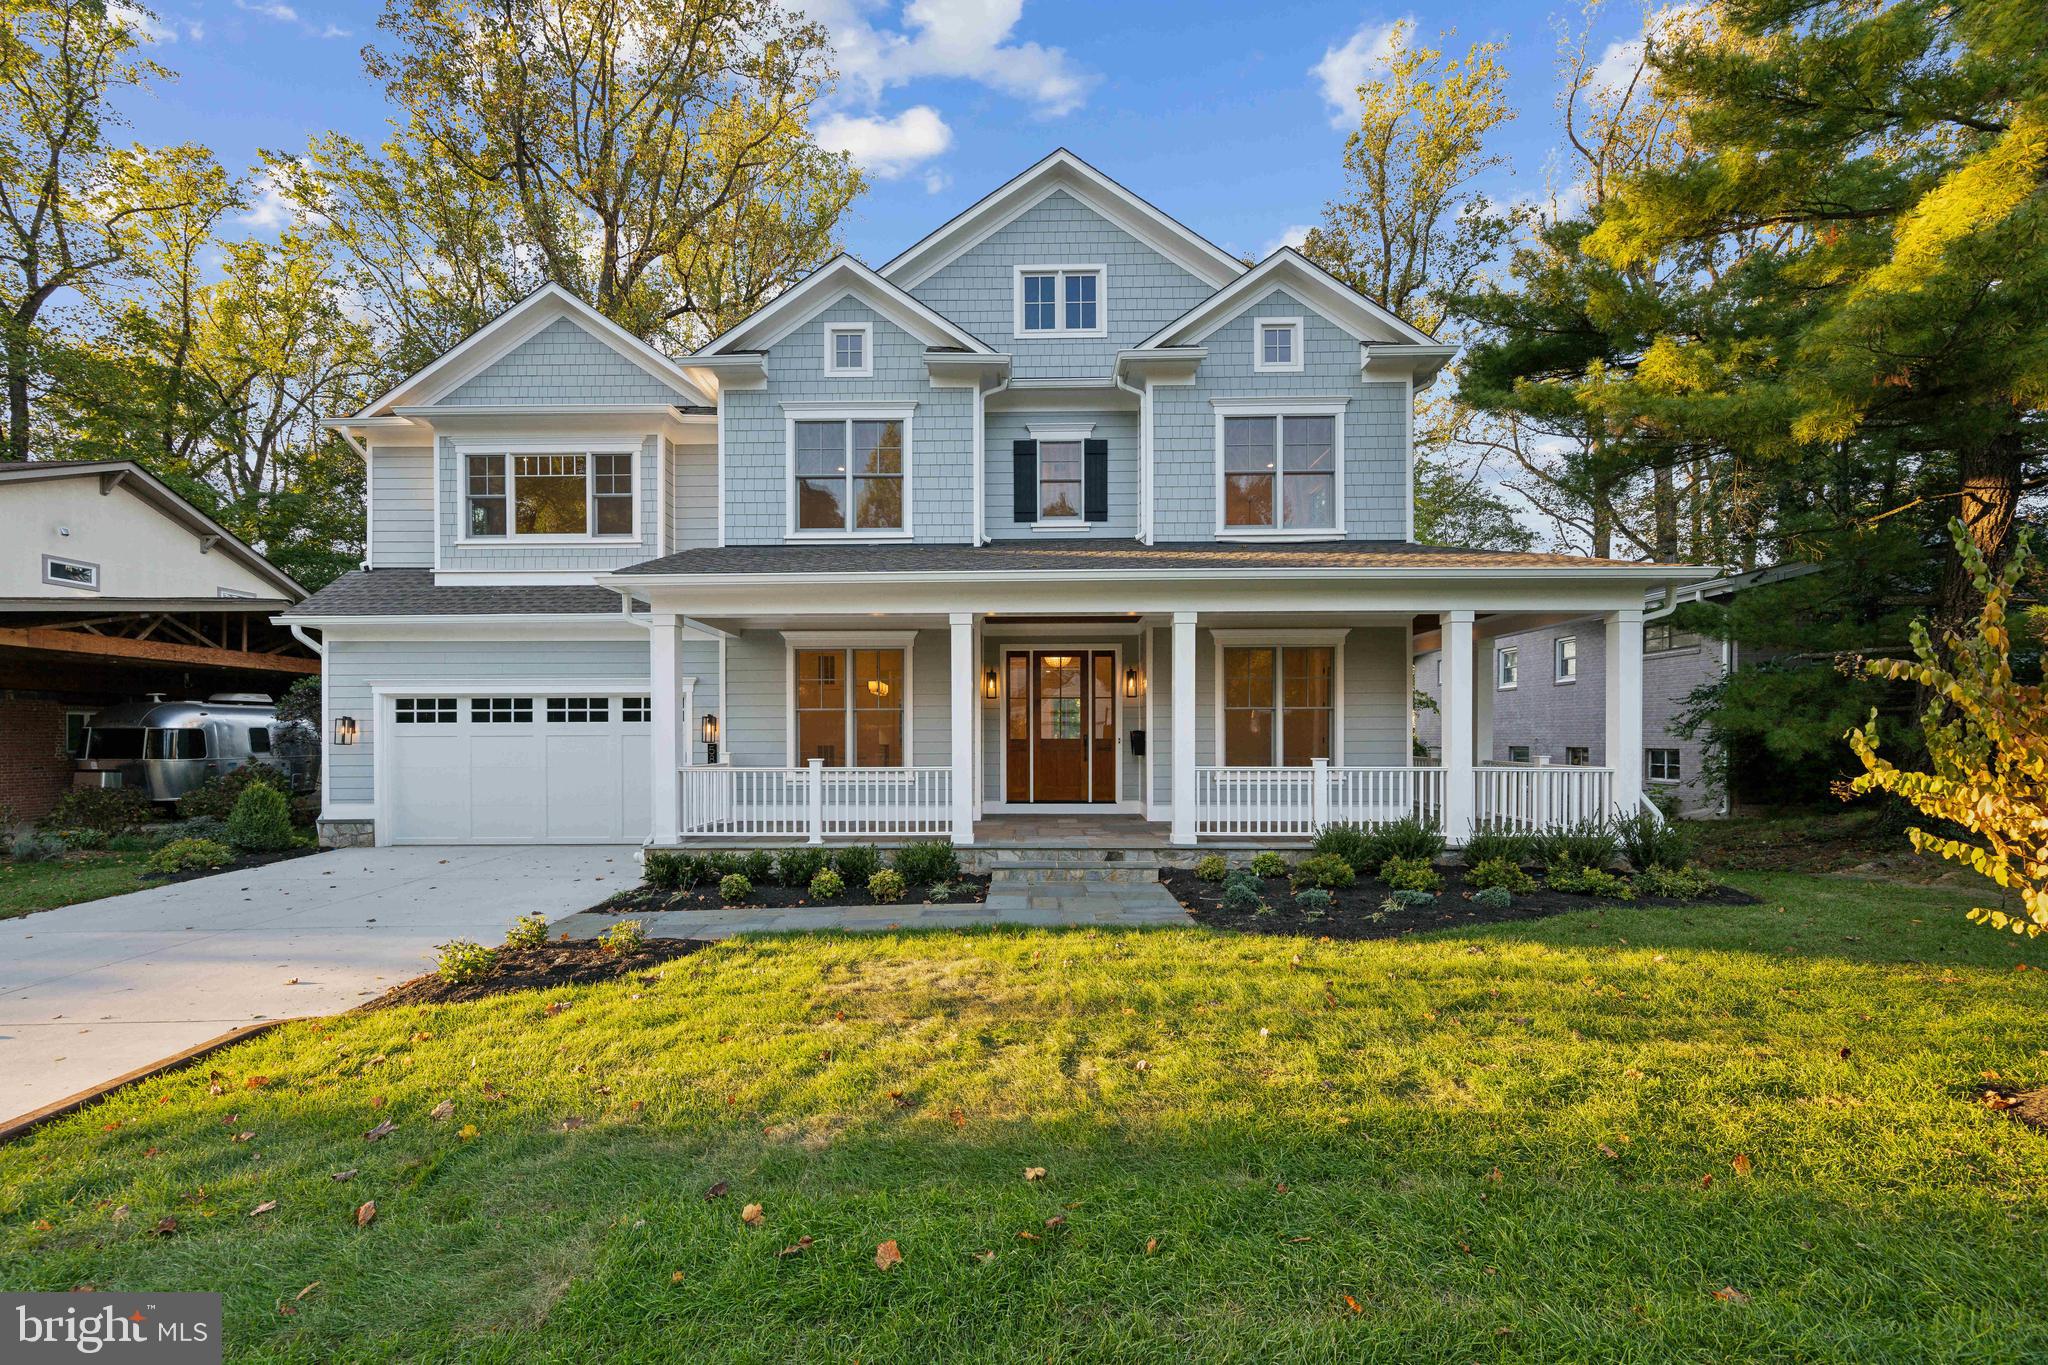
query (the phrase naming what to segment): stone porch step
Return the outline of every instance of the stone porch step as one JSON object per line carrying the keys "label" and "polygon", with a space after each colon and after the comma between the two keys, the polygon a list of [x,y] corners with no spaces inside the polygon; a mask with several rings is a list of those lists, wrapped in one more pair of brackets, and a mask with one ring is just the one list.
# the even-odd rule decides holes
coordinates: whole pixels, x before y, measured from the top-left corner
{"label": "stone porch step", "polygon": [[988,868],[992,889],[1011,885],[1094,884],[1122,885],[1157,883],[1160,864],[1157,859],[1148,858],[1084,861],[1054,858],[1036,858],[995,861]]}

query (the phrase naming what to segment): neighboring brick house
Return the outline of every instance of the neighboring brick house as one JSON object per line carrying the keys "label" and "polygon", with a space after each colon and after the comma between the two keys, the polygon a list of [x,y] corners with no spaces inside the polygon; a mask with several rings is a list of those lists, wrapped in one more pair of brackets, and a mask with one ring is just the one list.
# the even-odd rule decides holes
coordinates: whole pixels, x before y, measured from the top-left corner
{"label": "neighboring brick house", "polygon": [[224,691],[279,692],[296,677],[319,671],[317,658],[269,616],[306,596],[298,584],[142,468],[127,461],[33,461],[0,464],[0,825],[42,817],[72,784],[75,757],[87,720],[102,707],[161,693],[173,699],[201,698]]}
{"label": "neighboring brick house", "polygon": [[[1479,761],[1505,765],[1605,766],[1609,761],[1604,736],[1603,705],[1606,671],[1606,639],[1599,620],[1586,616],[1493,636],[1475,653],[1486,673],[1481,682]],[[1677,630],[1668,619],[1651,619],[1644,624],[1642,737],[1645,788],[1685,815],[1726,814],[1726,793],[1707,774],[1707,744],[1677,734],[1676,725],[1693,690],[1724,677],[1742,661],[1736,645]],[[1785,565],[1719,579],[1679,590],[1679,602],[1725,599],[1742,590],[1812,571],[1809,565]],[[1433,699],[1441,695],[1441,654],[1431,634],[1417,634],[1416,688]],[[1416,740],[1432,753],[1441,743],[1441,724],[1436,712],[1417,708]],[[1646,610],[1654,613],[1662,604],[1662,590],[1646,593]]]}

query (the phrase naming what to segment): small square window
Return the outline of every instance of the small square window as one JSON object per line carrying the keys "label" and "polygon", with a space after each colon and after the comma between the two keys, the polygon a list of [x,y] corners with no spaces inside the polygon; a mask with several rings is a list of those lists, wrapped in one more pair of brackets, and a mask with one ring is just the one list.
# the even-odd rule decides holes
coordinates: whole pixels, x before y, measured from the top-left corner
{"label": "small square window", "polygon": [[395,700],[394,719],[397,724],[454,724],[458,720],[456,699],[452,697],[402,697]]}
{"label": "small square window", "polygon": [[651,698],[644,696],[629,696],[621,698],[621,720],[626,723],[646,723],[651,721]]}
{"label": "small square window", "polygon": [[532,723],[533,715],[533,702],[531,698],[493,697],[471,698],[471,722],[478,724]]}
{"label": "small square window", "polygon": [[1561,683],[1576,681],[1577,675],[1576,637],[1566,636],[1556,640],[1554,648],[1555,670],[1555,681]]}
{"label": "small square window", "polygon": [[1665,782],[1677,782],[1682,780],[1680,752],[1677,748],[1651,748],[1646,750],[1646,775],[1650,781]]}
{"label": "small square window", "polygon": [[1496,669],[1497,687],[1503,690],[1516,688],[1518,684],[1518,647],[1510,646],[1496,650]]}
{"label": "small square window", "polygon": [[48,555],[43,555],[43,582],[53,585],[96,591],[100,589],[100,571],[99,564]]}
{"label": "small square window", "polygon": [[1527,745],[1509,745],[1508,750],[1508,762],[1518,764],[1529,764],[1532,760],[1531,747]]}
{"label": "small square window", "polygon": [[1300,372],[1303,368],[1302,339],[1302,320],[1298,318],[1257,318],[1253,324],[1253,368],[1255,372]]}
{"label": "small square window", "polygon": [[1565,761],[1567,766],[1588,766],[1590,762],[1590,751],[1588,746],[1566,746],[1565,753]]}
{"label": "small square window", "polygon": [[872,372],[870,355],[871,329],[867,324],[828,326],[825,330],[825,370],[828,375],[847,377],[869,377]]}
{"label": "small square window", "polygon": [[551,723],[603,723],[609,719],[609,699],[605,697],[549,697],[546,703],[546,719]]}

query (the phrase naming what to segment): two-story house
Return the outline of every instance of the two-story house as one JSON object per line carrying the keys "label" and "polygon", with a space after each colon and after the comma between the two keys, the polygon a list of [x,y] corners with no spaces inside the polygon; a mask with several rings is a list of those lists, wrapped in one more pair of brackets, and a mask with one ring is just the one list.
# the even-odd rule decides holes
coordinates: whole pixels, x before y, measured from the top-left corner
{"label": "two-story house", "polygon": [[[1646,583],[1690,582],[1708,570],[1414,544],[1412,485],[1414,398],[1453,353],[1287,248],[1250,268],[1067,152],[1058,150],[875,270],[841,255],[693,355],[668,356],[621,331],[560,289],[543,289],[354,415],[334,421],[370,462],[369,561],[286,618],[324,638],[328,719],[324,828],[332,841],[791,840],[943,835],[971,843],[981,822],[1030,811],[1163,822],[1173,840],[1304,836],[1320,823],[1426,813],[1458,836],[1476,816],[1551,819],[1638,803],[1640,689],[1622,668],[1610,693],[1613,766],[1534,775],[1512,790],[1485,787],[1472,752],[1475,622],[1515,613],[1591,615],[1637,659]],[[1411,758],[1412,637],[1419,624],[1444,631],[1450,740],[1437,766]]]}

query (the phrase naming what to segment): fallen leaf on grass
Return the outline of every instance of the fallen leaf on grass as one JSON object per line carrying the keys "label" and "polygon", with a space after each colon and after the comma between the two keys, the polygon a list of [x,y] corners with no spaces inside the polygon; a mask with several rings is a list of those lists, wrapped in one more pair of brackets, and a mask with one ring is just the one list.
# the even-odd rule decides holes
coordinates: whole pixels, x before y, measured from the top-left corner
{"label": "fallen leaf on grass", "polygon": [[995,1257],[996,1253],[992,1250],[984,1250],[970,1254],[972,1259],[984,1264],[992,1261]]}
{"label": "fallen leaf on grass", "polygon": [[367,1227],[375,1219],[377,1212],[377,1206],[374,1200],[366,1202],[357,1208],[355,1215],[355,1222],[358,1227]]}
{"label": "fallen leaf on grass", "polygon": [[323,1283],[317,1280],[310,1283],[299,1291],[295,1296],[295,1300],[303,1300]]}
{"label": "fallen leaf on grass", "polygon": [[1354,1314],[1362,1314],[1363,1310],[1361,1304],[1352,1296],[1347,1294],[1343,1296],[1347,1308]]}
{"label": "fallen leaf on grass", "polygon": [[248,1217],[255,1217],[273,1211],[277,1206],[277,1200],[268,1200],[259,1204],[250,1210]]}
{"label": "fallen leaf on grass", "polygon": [[1145,1254],[1149,1256],[1155,1254],[1159,1246],[1159,1239],[1155,1238],[1150,1238],[1145,1245]]}
{"label": "fallen leaf on grass", "polygon": [[1738,1176],[1747,1177],[1751,1174],[1753,1167],[1752,1159],[1745,1153],[1738,1153],[1731,1163],[1732,1168]]}
{"label": "fallen leaf on grass", "polygon": [[750,1203],[744,1206],[740,1219],[749,1226],[761,1226],[765,1220],[762,1206],[757,1203]]}
{"label": "fallen leaf on grass", "polygon": [[1611,1160],[1618,1159],[1619,1153],[1614,1149],[1604,1142],[1597,1144],[1599,1150],[1603,1156]]}
{"label": "fallen leaf on grass", "polygon": [[349,1169],[331,1174],[330,1179],[334,1181],[339,1182],[350,1180],[358,1173],[356,1168],[349,1168]]}
{"label": "fallen leaf on grass", "polygon": [[384,1120],[363,1134],[365,1141],[377,1141],[382,1139],[395,1129],[397,1125],[389,1120]]}
{"label": "fallen leaf on grass", "polygon": [[1055,1229],[1065,1224],[1066,1220],[1062,1215],[1054,1215],[1044,1220],[1044,1226],[1049,1229]]}
{"label": "fallen leaf on grass", "polygon": [[1019,1240],[1039,1240],[1037,1235],[1029,1231],[1020,1231],[1016,1234]]}
{"label": "fallen leaf on grass", "polygon": [[671,1284],[679,1284],[685,1279],[684,1273],[678,1270],[673,1272],[671,1278]]}
{"label": "fallen leaf on grass", "polygon": [[727,1182],[721,1181],[714,1184],[707,1189],[703,1197],[708,1202],[724,1197],[729,1192],[729,1186]]}
{"label": "fallen leaf on grass", "polygon": [[562,1131],[572,1131],[583,1128],[586,1124],[587,1120],[579,1116],[571,1116],[562,1120],[561,1127]]}
{"label": "fallen leaf on grass", "polygon": [[887,1271],[902,1263],[903,1258],[896,1240],[890,1239],[879,1244],[875,1254],[875,1262],[879,1270]]}
{"label": "fallen leaf on grass", "polygon": [[548,1017],[554,1017],[565,1011],[567,1006],[563,1001],[552,1002],[545,1006],[544,1015]]}
{"label": "fallen leaf on grass", "polygon": [[1313,1237],[1306,1235],[1299,1235],[1283,1239],[1289,1244],[1299,1244],[1313,1242]]}
{"label": "fallen leaf on grass", "polygon": [[250,1141],[254,1136],[253,1131],[244,1131],[235,1134],[231,1137],[231,1141],[239,1143]]}
{"label": "fallen leaf on grass", "polygon": [[810,1248],[813,1244],[813,1238],[808,1235],[802,1235],[795,1243],[781,1249],[777,1254],[779,1258],[787,1258],[799,1255]]}
{"label": "fallen leaf on grass", "polygon": [[175,1234],[179,1227],[177,1219],[167,1215],[157,1223],[152,1230],[155,1236],[169,1236]]}
{"label": "fallen leaf on grass", "polygon": [[457,1135],[460,1140],[467,1141],[477,1137],[479,1129],[473,1124],[465,1124],[458,1130]]}
{"label": "fallen leaf on grass", "polygon": [[1027,1182],[1043,1181],[1047,1173],[1044,1167],[1026,1167],[1023,1173],[1023,1179]]}
{"label": "fallen leaf on grass", "polygon": [[1503,1174],[1497,1166],[1492,1168],[1487,1178],[1492,1183],[1501,1183],[1503,1179]]}
{"label": "fallen leaf on grass", "polygon": [[387,1102],[387,1097],[382,1094],[372,1095],[368,1103],[372,1109],[380,1109],[384,1107]]}
{"label": "fallen leaf on grass", "polygon": [[1750,1302],[1750,1296],[1745,1293],[1730,1286],[1725,1286],[1713,1292],[1717,1300],[1731,1303],[1742,1304]]}
{"label": "fallen leaf on grass", "polygon": [[1714,1180],[1712,1173],[1705,1173],[1701,1178],[1701,1184],[1702,1188],[1710,1188]]}
{"label": "fallen leaf on grass", "polygon": [[1986,1108],[1996,1111],[2005,1110],[2016,1106],[2017,1101],[1995,1090],[1987,1090],[1983,1093],[1982,1102]]}
{"label": "fallen leaf on grass", "polygon": [[245,1087],[249,1089],[257,1089],[269,1085],[270,1077],[261,1075],[251,1075],[244,1080]]}
{"label": "fallen leaf on grass", "polygon": [[958,1109],[951,1110],[949,1116],[956,1128],[964,1128],[966,1124],[966,1116],[962,1110]]}
{"label": "fallen leaf on grass", "polygon": [[430,1111],[430,1118],[437,1120],[445,1120],[453,1116],[454,1106],[452,1099],[444,1099]]}

